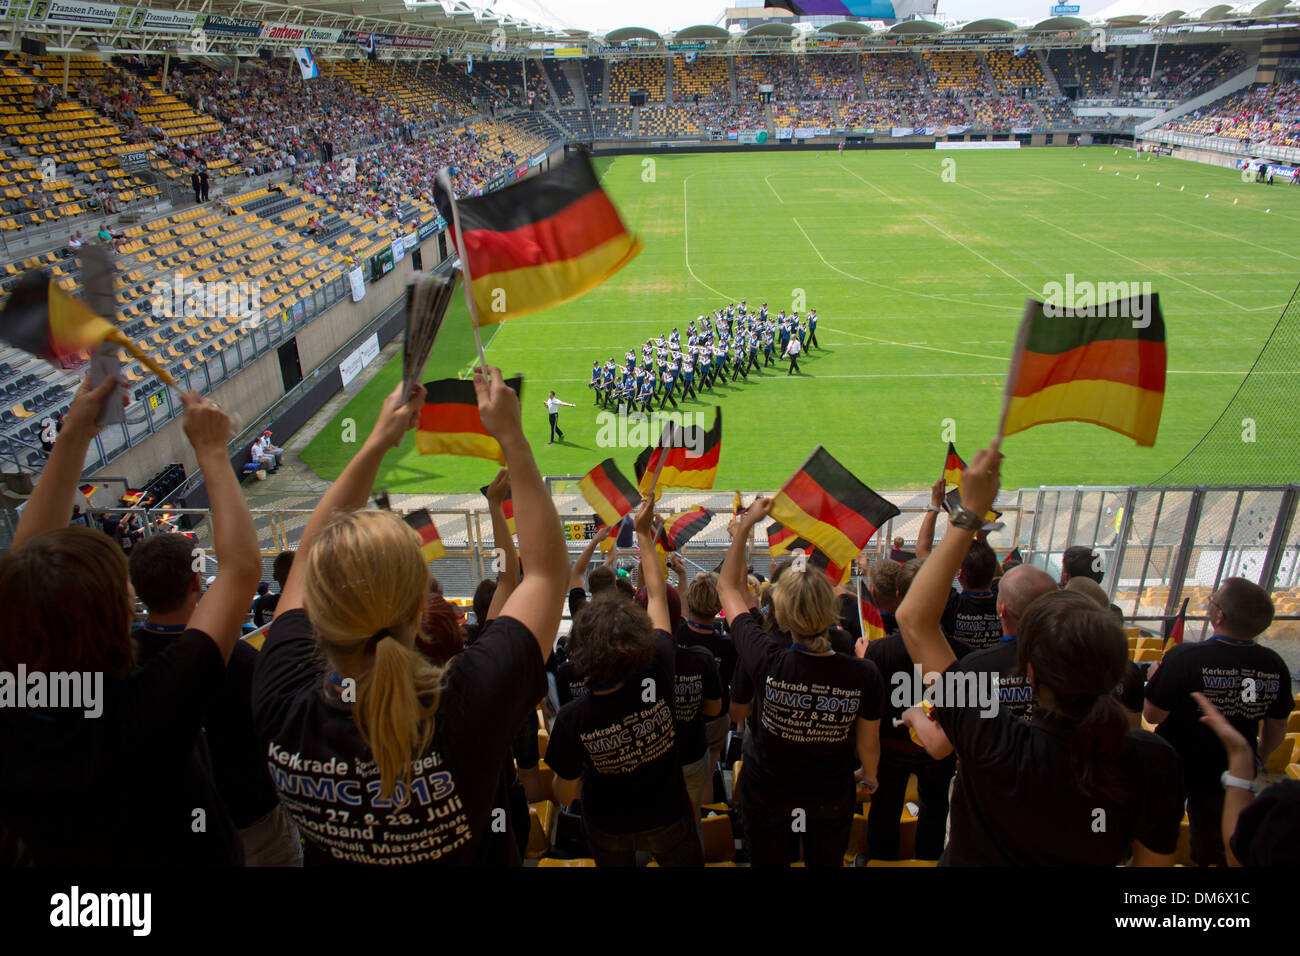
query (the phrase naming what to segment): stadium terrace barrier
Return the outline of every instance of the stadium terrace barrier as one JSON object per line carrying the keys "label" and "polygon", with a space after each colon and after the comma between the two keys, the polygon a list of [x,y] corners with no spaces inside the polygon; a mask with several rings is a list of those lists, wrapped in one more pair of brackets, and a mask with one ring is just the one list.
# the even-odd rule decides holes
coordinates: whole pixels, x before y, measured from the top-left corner
{"label": "stadium terrace barrier", "polygon": [[[1207,638],[1206,601],[1225,577],[1240,576],[1259,583],[1271,592],[1278,613],[1265,638],[1285,658],[1292,673],[1300,674],[1300,523],[1296,522],[1300,484],[1268,486],[1130,487],[1045,487],[1003,492],[996,504],[1004,527],[987,539],[1001,557],[1018,547],[1025,561],[1058,576],[1065,549],[1079,545],[1091,546],[1102,557],[1103,588],[1129,622],[1159,635],[1165,620],[1177,614],[1184,598],[1188,599],[1186,636],[1189,641]],[[448,554],[431,567],[449,596],[470,596],[480,578],[493,575],[494,544],[489,516],[478,495],[389,495],[397,513],[429,508]],[[665,494],[660,509],[672,513],[700,503],[714,512],[713,522],[680,550],[689,573],[715,570],[725,556],[733,499],[732,491]],[[865,549],[871,561],[886,557],[896,535],[904,538],[906,551],[914,551],[929,492],[884,492],[901,512],[881,528]],[[268,579],[275,554],[296,547],[311,512],[307,508],[255,510],[253,516]],[[547,481],[566,533],[571,560],[583,548],[592,510],[577,491],[576,476],[551,476]],[[152,509],[111,509],[112,514],[139,513],[147,534],[168,530],[157,519],[169,515],[191,515],[194,540],[212,569],[209,513],[204,509]],[[754,568],[765,575],[770,569],[765,533],[760,525],[750,554]],[[936,530],[936,541],[943,535],[943,520]],[[621,560],[634,561],[634,550]]]}
{"label": "stadium terrace barrier", "polygon": [[1300,148],[1261,144],[1252,144],[1247,141],[1224,137],[1212,137],[1175,131],[1156,130],[1140,134],[1143,140],[1191,150],[1198,150],[1213,154],[1226,154],[1233,160],[1244,157],[1278,161],[1300,165]]}

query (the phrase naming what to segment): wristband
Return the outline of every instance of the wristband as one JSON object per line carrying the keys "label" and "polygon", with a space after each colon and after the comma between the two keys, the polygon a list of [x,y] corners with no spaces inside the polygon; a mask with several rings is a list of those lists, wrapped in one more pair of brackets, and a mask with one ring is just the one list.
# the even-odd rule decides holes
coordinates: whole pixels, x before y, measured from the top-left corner
{"label": "wristband", "polygon": [[984,521],[982,516],[962,505],[957,512],[949,517],[949,525],[966,530],[977,531],[983,529]]}
{"label": "wristband", "polygon": [[1231,775],[1228,771],[1224,771],[1220,778],[1222,786],[1225,788],[1232,787],[1246,790],[1253,793],[1258,793],[1259,787],[1257,780],[1249,780]]}

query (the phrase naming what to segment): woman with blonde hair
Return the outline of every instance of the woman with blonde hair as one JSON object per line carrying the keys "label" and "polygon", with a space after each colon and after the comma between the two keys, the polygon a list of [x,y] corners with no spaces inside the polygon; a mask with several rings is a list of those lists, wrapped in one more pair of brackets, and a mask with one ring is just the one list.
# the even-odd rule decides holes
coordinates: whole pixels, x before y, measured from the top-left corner
{"label": "woman with blonde hair", "polygon": [[306,560],[295,561],[262,651],[253,691],[254,718],[268,744],[268,758],[280,797],[306,839],[306,865],[445,865],[518,863],[518,849],[510,835],[502,766],[516,731],[546,692],[544,664],[559,624],[568,566],[561,526],[521,428],[519,400],[495,368],[474,370],[481,421],[502,447],[511,475],[522,558],[529,572],[474,644],[440,668],[415,649],[430,576],[416,532],[390,512],[363,510],[385,452],[417,423],[425,391],[389,394],[368,440],[313,512],[298,549]]}
{"label": "woman with blonde hair", "polygon": [[739,658],[737,673],[745,671],[754,690],[755,732],[747,734],[739,788],[753,867],[785,866],[797,859],[800,836],[807,867],[841,867],[855,810],[855,768],[859,767],[867,790],[875,790],[879,752],[879,721],[885,702],[884,684],[874,663],[834,652],[828,634],[838,618],[835,590],[823,572],[813,566],[787,568],[770,590],[776,630],[767,631],[746,583],[744,549],[751,528],[770,513],[771,499],[759,498],[742,517],[718,578],[718,592]]}

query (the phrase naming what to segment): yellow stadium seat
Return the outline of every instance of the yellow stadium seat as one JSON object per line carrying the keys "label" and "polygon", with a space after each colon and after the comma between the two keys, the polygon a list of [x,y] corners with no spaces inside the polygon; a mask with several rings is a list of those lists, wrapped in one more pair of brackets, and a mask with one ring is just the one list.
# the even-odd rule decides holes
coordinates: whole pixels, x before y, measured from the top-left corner
{"label": "yellow stadium seat", "polygon": [[538,861],[538,867],[559,868],[571,868],[596,867],[595,859],[587,858],[582,858],[567,860],[546,857]]}
{"label": "yellow stadium seat", "polygon": [[735,849],[733,832],[730,815],[721,814],[702,819],[704,855],[706,862],[721,862],[734,860]]}

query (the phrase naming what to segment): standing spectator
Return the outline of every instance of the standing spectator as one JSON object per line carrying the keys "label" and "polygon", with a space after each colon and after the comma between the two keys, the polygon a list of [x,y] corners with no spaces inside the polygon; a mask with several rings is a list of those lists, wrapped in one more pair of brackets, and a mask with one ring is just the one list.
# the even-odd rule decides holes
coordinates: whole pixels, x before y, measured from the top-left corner
{"label": "standing spectator", "polygon": [[[220,693],[245,614],[246,596],[258,580],[260,562],[252,520],[226,453],[231,421],[216,405],[193,392],[184,393],[184,430],[207,482],[213,517],[213,546],[220,570],[185,625],[162,652],[137,668],[131,637],[132,616],[127,561],[109,539],[90,529],[65,527],[96,426],[94,417],[119,384],[110,378],[93,391],[85,381],[73,401],[66,426],[25,507],[10,550],[0,561],[0,602],[6,609],[6,625],[0,633],[0,669],[12,672],[21,665],[32,671],[96,672],[103,675],[102,689],[86,707],[51,714],[10,707],[0,709],[0,817],[40,866],[181,866],[238,864],[243,859],[240,840],[211,781],[193,760],[206,708]],[[200,808],[207,826],[193,826]]]}
{"label": "standing spectator", "polygon": [[837,617],[835,593],[824,573],[811,565],[805,570],[787,569],[771,588],[776,631],[767,631],[746,581],[745,548],[751,529],[770,512],[771,499],[759,498],[742,517],[719,574],[718,592],[739,658],[737,674],[744,671],[754,692],[753,730],[746,737],[739,789],[753,867],[782,867],[794,862],[801,837],[807,867],[841,867],[855,810],[855,769],[860,763],[862,783],[874,793],[880,750],[879,724],[885,702],[884,686],[875,664],[834,652],[827,634]]}
{"label": "standing spectator", "polygon": [[192,169],[191,176],[191,182],[196,204],[202,201],[202,183],[197,169]]}
{"label": "standing spectator", "polygon": [[909,654],[922,673],[939,673],[941,694],[930,717],[914,706],[902,718],[932,754],[935,730],[941,730],[957,753],[959,768],[952,800],[950,834],[940,865],[1071,865],[1116,866],[1131,857],[1137,865],[1172,865],[1182,813],[1182,787],[1176,751],[1153,734],[1129,730],[1123,708],[1112,693],[1123,677],[1128,653],[1124,634],[1111,616],[1080,595],[1050,592],[1031,603],[1018,623],[1018,660],[1041,704],[1027,722],[998,707],[988,713],[987,701],[971,700],[960,689],[970,684],[948,678],[957,660],[940,627],[953,578],[999,491],[997,447],[977,453],[963,475],[961,508],[951,517],[946,535],[920,567],[896,616]]}
{"label": "standing spectator", "polygon": [[[651,852],[660,866],[703,866],[703,852],[679,760],[674,722],[675,650],[663,567],[654,559],[642,563],[642,575],[647,597],[646,611],[616,595],[595,598],[582,608],[569,636],[570,663],[588,679],[589,692],[562,706],[552,728],[546,758],[554,772],[553,792],[560,803],[570,805],[581,793],[583,818],[589,845],[598,866],[634,866],[637,850]],[[653,554],[653,502],[647,497],[636,513],[635,527],[642,553]]]}
{"label": "standing spectator", "polygon": [[[207,704],[203,717],[205,747],[195,757],[208,771],[241,836],[246,866],[301,866],[301,848],[297,831],[278,801],[267,768],[265,748],[252,727],[251,686],[259,652],[241,640],[233,648],[219,692]],[[153,536],[140,544],[131,554],[129,565],[132,586],[149,613],[145,622],[133,631],[139,667],[164,654],[186,628],[204,592],[199,574],[193,570],[193,543],[188,537],[166,534]]]}
{"label": "standing spectator", "polygon": [[1225,859],[1220,827],[1224,796],[1221,776],[1227,769],[1227,756],[1212,730],[1201,722],[1192,694],[1203,694],[1252,746],[1262,767],[1283,739],[1292,702],[1291,677],[1285,662],[1274,650],[1258,645],[1255,640],[1273,621],[1274,607],[1267,590],[1243,578],[1226,578],[1209,601],[1208,619],[1214,634],[1204,642],[1179,644],[1170,650],[1155,669],[1147,685],[1144,716],[1181,755],[1187,787],[1187,811],[1191,832],[1191,856],[1198,866],[1222,865]]}
{"label": "standing spectator", "polygon": [[209,175],[205,165],[199,172],[199,182],[201,198],[200,199],[201,202],[207,202],[209,198],[209,190],[210,186]]}

